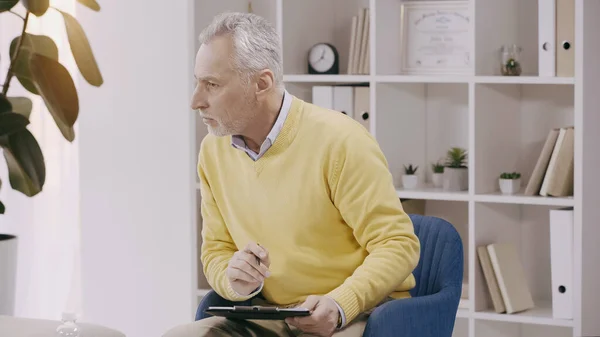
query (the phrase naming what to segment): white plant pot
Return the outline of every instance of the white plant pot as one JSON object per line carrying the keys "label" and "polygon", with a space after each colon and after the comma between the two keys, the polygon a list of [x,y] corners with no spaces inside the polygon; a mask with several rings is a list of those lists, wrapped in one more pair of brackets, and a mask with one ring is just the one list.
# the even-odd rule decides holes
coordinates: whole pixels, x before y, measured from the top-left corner
{"label": "white plant pot", "polygon": [[0,315],[14,316],[16,284],[17,260],[17,237],[10,235],[0,234]]}
{"label": "white plant pot", "polygon": [[443,186],[443,173],[433,173],[432,175],[432,179],[433,187],[438,188],[444,187]]}
{"label": "white plant pot", "polygon": [[417,187],[418,183],[418,176],[416,175],[403,175],[402,178],[403,187],[406,189],[413,189]]}
{"label": "white plant pot", "polygon": [[503,194],[511,195],[516,193],[520,190],[521,184],[521,180],[520,178],[518,179],[499,179],[499,186],[502,193]]}
{"label": "white plant pot", "polygon": [[468,168],[457,168],[445,167],[443,175],[443,189],[447,191],[461,191],[468,190]]}

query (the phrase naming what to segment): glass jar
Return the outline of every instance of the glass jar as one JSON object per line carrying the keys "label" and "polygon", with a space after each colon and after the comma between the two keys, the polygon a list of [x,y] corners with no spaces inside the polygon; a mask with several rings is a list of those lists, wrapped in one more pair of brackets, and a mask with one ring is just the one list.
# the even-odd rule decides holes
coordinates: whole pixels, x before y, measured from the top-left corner
{"label": "glass jar", "polygon": [[513,45],[503,45],[500,51],[501,67],[501,74],[504,76],[517,76],[521,75],[522,71],[520,58],[520,54],[522,50],[519,46],[513,44]]}

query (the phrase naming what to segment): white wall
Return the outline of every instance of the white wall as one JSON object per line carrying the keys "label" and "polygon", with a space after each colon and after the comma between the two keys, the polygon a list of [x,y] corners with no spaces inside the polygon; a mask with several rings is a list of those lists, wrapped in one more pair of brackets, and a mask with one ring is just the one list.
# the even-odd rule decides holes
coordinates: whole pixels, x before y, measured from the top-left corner
{"label": "white wall", "polygon": [[98,14],[79,6],[78,16],[90,40],[105,80],[101,89],[82,84],[80,89],[81,113],[79,124],[81,194],[83,319],[122,330],[129,337],[159,336],[172,326],[193,320],[195,302],[193,295],[195,270],[192,247],[196,236],[193,227],[195,163],[192,115],[189,105],[192,88],[194,48],[193,0],[166,1],[162,0],[105,0],[99,2],[103,9]]}

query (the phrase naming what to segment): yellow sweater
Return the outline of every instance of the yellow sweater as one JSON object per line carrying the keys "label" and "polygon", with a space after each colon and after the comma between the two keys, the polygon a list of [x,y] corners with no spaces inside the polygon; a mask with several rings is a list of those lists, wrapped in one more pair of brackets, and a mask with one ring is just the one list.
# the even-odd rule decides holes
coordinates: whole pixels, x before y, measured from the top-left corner
{"label": "yellow sweater", "polygon": [[271,148],[256,163],[247,154],[232,147],[230,137],[207,136],[203,141],[199,155],[198,169],[201,183],[203,228],[202,233],[201,260],[204,272],[211,287],[224,298],[235,301],[246,300],[247,296],[238,296],[231,287],[225,274],[229,259],[249,242],[258,242],[269,250],[271,262],[271,276],[265,280],[262,293],[268,301],[281,305],[300,303],[309,295],[328,295],[337,301],[344,311],[348,323],[360,313],[371,308],[389,295],[395,298],[409,297],[408,290],[416,285],[412,272],[418,263],[420,246],[409,217],[403,210],[395,191],[386,160],[376,142],[366,129],[346,115],[318,107],[294,97],[287,120]]}

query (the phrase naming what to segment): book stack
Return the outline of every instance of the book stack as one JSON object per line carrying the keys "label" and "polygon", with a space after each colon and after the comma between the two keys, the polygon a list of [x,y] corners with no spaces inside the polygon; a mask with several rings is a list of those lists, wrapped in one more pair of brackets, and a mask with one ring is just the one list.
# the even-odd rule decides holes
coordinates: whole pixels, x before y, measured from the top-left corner
{"label": "book stack", "polygon": [[569,196],[573,196],[574,174],[574,129],[571,125],[567,127],[557,128],[550,130],[540,155],[529,180],[524,193],[526,195],[535,195],[561,197]]}
{"label": "book stack", "polygon": [[510,243],[494,243],[486,245],[478,246],[477,253],[483,274],[492,302],[495,313],[504,313],[511,314],[520,312],[534,308],[534,304],[524,271],[515,246]]}
{"label": "book stack", "polygon": [[350,40],[350,46],[347,73],[350,74],[369,74],[370,70],[369,63],[370,65],[369,39],[370,33],[370,12],[369,8],[360,8],[358,14],[358,15],[353,16]]}

